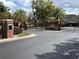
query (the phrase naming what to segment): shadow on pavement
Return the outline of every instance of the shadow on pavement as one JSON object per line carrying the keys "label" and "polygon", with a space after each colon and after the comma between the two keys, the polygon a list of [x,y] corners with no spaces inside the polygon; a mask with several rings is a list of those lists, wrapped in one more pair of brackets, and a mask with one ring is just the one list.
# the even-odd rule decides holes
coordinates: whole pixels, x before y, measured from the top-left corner
{"label": "shadow on pavement", "polygon": [[56,47],[55,51],[57,52],[50,52],[40,55],[34,55],[38,58],[36,59],[79,59],[79,41],[75,41],[78,39],[79,39],[79,38],[73,38],[72,40],[68,40],[68,43],[61,43],[58,45],[55,44],[54,46],[56,46]]}

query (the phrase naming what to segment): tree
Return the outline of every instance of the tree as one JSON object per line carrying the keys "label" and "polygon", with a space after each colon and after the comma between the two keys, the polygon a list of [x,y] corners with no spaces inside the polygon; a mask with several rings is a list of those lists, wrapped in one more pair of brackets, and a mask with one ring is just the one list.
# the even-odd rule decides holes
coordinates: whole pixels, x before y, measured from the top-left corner
{"label": "tree", "polygon": [[36,20],[38,20],[44,23],[48,20],[51,21],[51,17],[54,17],[56,19],[54,20],[63,19],[63,17],[65,14],[63,9],[59,8],[53,4],[54,3],[50,0],[33,0],[32,3],[33,12]]}
{"label": "tree", "polygon": [[55,18],[54,21],[60,20],[59,21],[61,25],[64,21],[66,16],[66,14],[64,12],[64,10],[60,8],[56,7],[55,6],[54,11],[52,16]]}
{"label": "tree", "polygon": [[12,14],[9,12],[4,12],[0,13],[0,19],[12,19]]}
{"label": "tree", "polygon": [[10,8],[9,10],[1,1],[0,3],[0,19],[8,19],[12,18],[12,16],[10,12],[9,13]]}
{"label": "tree", "polygon": [[10,10],[5,6],[4,5],[1,1],[0,3],[0,12],[6,12]]}
{"label": "tree", "polygon": [[55,29],[60,30],[60,27],[62,23],[63,23],[65,19],[64,20],[65,16],[64,10],[55,6],[53,9],[53,12],[52,17],[54,17],[54,19],[53,19],[55,23]]}
{"label": "tree", "polygon": [[20,10],[16,10],[16,12],[14,12],[13,16],[14,22],[15,29],[17,27],[20,28],[18,29],[25,28],[25,25],[27,27],[26,21],[27,21],[26,11],[19,9]]}
{"label": "tree", "polygon": [[20,10],[16,10],[13,14],[14,24],[14,33],[17,34],[22,33],[22,29],[25,28],[24,26],[28,27],[27,26],[26,22],[27,20],[26,11],[25,11],[21,9],[18,9]]}
{"label": "tree", "polygon": [[14,20],[22,23],[26,21],[27,19],[26,12],[23,10],[20,9],[16,11],[13,16]]}
{"label": "tree", "polygon": [[65,17],[65,14],[63,9],[56,7],[54,7],[53,14],[52,16],[55,17],[55,20],[61,19]]}
{"label": "tree", "polygon": [[[53,2],[51,0],[34,0],[32,2],[33,13],[34,13],[34,16],[36,21],[43,23],[43,26],[45,26],[46,27],[48,22],[49,23],[50,22],[51,24],[54,24],[54,26],[51,26],[51,27],[54,27],[54,29],[58,29],[59,30],[60,29],[60,25],[62,22],[65,14],[63,9],[59,8],[53,4]],[[50,25],[49,26],[50,26]],[[54,26],[55,26],[55,27]]]}
{"label": "tree", "polygon": [[33,0],[32,3],[33,12],[36,20],[38,20],[44,23],[45,23],[46,20],[50,19],[50,18],[52,15],[54,5],[53,4],[50,0]]}

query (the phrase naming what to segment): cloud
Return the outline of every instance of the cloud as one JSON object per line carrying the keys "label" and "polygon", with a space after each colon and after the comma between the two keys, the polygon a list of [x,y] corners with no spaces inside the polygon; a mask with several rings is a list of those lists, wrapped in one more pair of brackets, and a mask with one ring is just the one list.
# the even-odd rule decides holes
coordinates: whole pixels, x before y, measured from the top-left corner
{"label": "cloud", "polygon": [[1,1],[3,2],[5,6],[11,9],[14,9],[17,5],[14,3],[10,1],[6,0],[0,0]]}
{"label": "cloud", "polygon": [[52,0],[56,6],[57,6],[64,9],[65,11],[66,9],[66,13],[69,14],[79,14],[79,0]]}
{"label": "cloud", "polygon": [[27,7],[31,7],[31,1],[33,0],[17,0],[22,6]]}
{"label": "cloud", "polygon": [[1,1],[5,4],[4,5],[11,9],[10,12],[14,11],[14,12],[18,9],[22,9],[26,11],[28,12],[26,13],[28,13],[32,12],[31,3],[32,0],[0,0]]}
{"label": "cloud", "polygon": [[79,8],[79,0],[52,0],[57,6],[61,7],[65,8],[63,7],[75,8]]}
{"label": "cloud", "polygon": [[79,8],[62,8],[67,11],[64,13],[71,14],[79,14]]}
{"label": "cloud", "polygon": [[26,11],[27,13],[27,15],[32,12],[32,8],[26,8],[22,7],[19,9],[22,9]]}
{"label": "cloud", "polygon": [[8,1],[3,3],[6,5],[4,6],[7,6],[12,9],[17,6],[16,5],[16,4],[12,2]]}
{"label": "cloud", "polygon": [[70,5],[68,4],[63,5],[66,7],[67,7]]}
{"label": "cloud", "polygon": [[73,1],[69,0],[69,2],[68,3],[70,8],[79,8],[79,0],[71,0]]}
{"label": "cloud", "polygon": [[[32,0],[10,0],[11,2],[14,2],[17,5],[17,8],[16,9],[19,9],[22,8],[26,10],[26,9],[29,9],[30,10],[31,9],[31,2]],[[27,8],[25,9],[25,8]]]}
{"label": "cloud", "polygon": [[[28,12],[28,13],[32,11],[32,9],[31,4],[32,6],[31,1],[33,0],[0,0],[1,1],[5,4],[5,6],[9,7],[10,9],[14,11],[21,8],[22,9]],[[65,11],[66,9],[66,13],[74,13],[78,14],[79,12],[79,0],[52,0],[56,6],[57,6],[64,9]]]}
{"label": "cloud", "polygon": [[27,11],[27,13],[28,15],[31,11],[32,13],[31,1],[33,0],[15,0],[19,3],[17,4],[20,4],[18,8],[16,9],[22,9],[26,11]]}

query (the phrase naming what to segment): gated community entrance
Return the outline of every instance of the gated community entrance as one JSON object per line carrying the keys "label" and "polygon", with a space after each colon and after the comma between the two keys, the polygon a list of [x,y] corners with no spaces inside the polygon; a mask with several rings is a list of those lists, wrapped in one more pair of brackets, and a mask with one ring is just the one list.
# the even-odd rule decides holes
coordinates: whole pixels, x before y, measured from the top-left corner
{"label": "gated community entrance", "polygon": [[1,35],[3,36],[0,36],[4,39],[5,38],[12,38],[14,34],[12,33],[14,32],[13,29],[14,29],[13,20],[9,19],[5,19],[1,21],[2,23],[2,28]]}

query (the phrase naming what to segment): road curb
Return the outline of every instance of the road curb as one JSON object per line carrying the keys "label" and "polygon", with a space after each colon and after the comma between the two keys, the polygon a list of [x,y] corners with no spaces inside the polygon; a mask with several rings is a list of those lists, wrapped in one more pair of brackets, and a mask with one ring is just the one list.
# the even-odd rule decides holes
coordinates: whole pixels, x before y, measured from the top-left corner
{"label": "road curb", "polygon": [[10,38],[6,39],[2,39],[1,38],[0,43],[11,42],[13,41],[25,39],[37,36],[36,34],[31,34],[31,35],[20,37]]}

